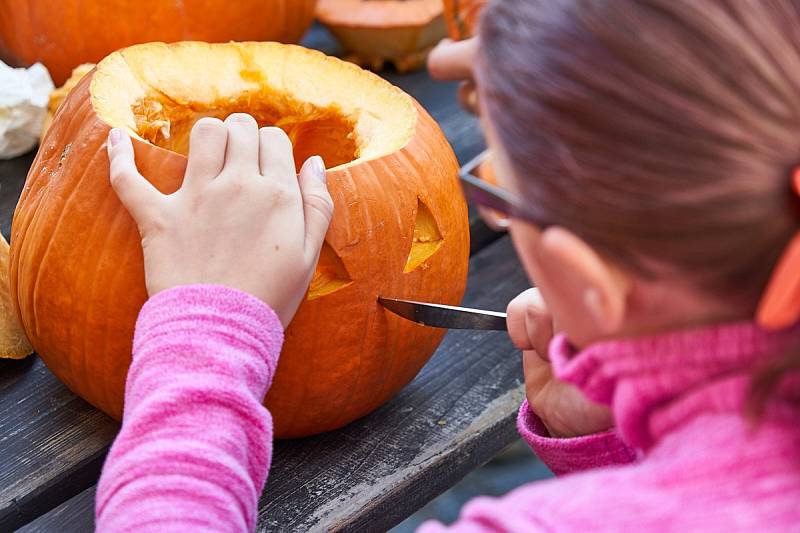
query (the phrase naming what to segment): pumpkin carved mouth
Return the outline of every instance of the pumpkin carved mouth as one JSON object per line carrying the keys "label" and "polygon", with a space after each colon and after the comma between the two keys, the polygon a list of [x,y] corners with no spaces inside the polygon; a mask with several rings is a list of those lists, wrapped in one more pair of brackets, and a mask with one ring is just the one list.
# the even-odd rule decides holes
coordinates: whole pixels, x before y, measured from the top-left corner
{"label": "pumpkin carved mouth", "polygon": [[[184,155],[188,153],[189,134],[195,122],[204,117],[224,118],[236,112],[245,112],[255,117],[260,126],[276,126],[285,130],[294,144],[297,168],[311,155],[321,155],[329,168],[350,164],[360,159],[373,159],[396,151],[407,143],[413,131],[413,102],[401,91],[374,90],[364,86],[365,76],[360,70],[338,69],[332,77],[325,70],[328,65],[320,54],[319,61],[309,61],[309,52],[289,45],[276,54],[271,46],[266,48],[270,53],[260,53],[255,43],[232,43],[212,46],[202,43],[182,43],[169,46],[155,43],[123,50],[107,58],[99,67],[91,86],[94,108],[109,125],[126,129],[135,136],[161,148]],[[285,66],[302,53],[304,62],[293,61],[291,70]],[[360,90],[351,90],[357,80]]]}

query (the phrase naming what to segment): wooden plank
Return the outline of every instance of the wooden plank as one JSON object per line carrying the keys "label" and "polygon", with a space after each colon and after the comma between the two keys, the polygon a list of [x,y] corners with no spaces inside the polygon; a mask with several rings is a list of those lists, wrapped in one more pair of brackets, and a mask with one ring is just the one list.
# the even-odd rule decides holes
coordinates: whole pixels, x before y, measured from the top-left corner
{"label": "wooden plank", "polygon": [[[523,398],[521,360],[506,335],[499,333],[451,331],[419,376],[384,407],[340,430],[315,437],[277,443],[270,478],[261,501],[258,531],[380,531],[392,527],[495,455],[516,437],[515,414]],[[464,304],[497,310],[528,285],[507,237],[472,257],[470,282]],[[92,527],[93,489],[89,489],[28,525],[23,531],[85,531]]]}
{"label": "wooden plank", "polygon": [[17,530],[17,533],[33,532],[50,533],[54,532],[63,533],[86,533],[94,530],[94,499],[96,491],[96,486],[92,486],[55,508],[51,511]]}

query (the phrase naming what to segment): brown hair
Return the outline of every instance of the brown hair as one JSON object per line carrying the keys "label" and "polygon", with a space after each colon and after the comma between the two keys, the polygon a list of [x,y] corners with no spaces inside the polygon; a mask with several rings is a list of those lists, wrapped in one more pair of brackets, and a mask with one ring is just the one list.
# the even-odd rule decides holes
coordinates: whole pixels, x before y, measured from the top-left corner
{"label": "brown hair", "polygon": [[496,0],[486,9],[480,31],[482,45],[478,73],[482,97],[523,194],[547,220],[570,229],[607,256],[643,276],[656,276],[649,264],[663,264],[701,289],[752,316],[777,260],[800,225],[800,199],[791,193],[790,175],[800,158],[800,1],[696,0]]}

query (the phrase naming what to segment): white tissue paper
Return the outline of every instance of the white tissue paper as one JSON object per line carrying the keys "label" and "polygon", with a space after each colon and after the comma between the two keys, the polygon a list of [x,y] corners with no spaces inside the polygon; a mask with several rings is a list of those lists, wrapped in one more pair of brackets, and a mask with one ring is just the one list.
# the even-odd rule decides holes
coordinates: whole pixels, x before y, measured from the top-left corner
{"label": "white tissue paper", "polygon": [[9,159],[23,154],[32,149],[38,143],[48,106],[50,94],[54,90],[54,85],[47,69],[38,62],[29,68],[11,68],[0,60],[0,159]]}

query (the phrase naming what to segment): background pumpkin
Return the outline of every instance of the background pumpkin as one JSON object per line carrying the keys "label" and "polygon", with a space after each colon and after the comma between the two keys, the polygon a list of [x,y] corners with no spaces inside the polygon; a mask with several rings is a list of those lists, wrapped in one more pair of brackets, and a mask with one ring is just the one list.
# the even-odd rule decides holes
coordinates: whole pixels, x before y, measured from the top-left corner
{"label": "background pumpkin", "polygon": [[297,42],[312,23],[316,0],[38,0],[0,0],[0,57],[7,62],[27,65],[39,61],[47,66],[56,85],[64,83],[74,68],[82,63],[97,62],[112,51],[134,44],[155,41],[171,42],[189,40],[213,42],[273,40],[283,42]]}
{"label": "background pumpkin", "polygon": [[42,128],[42,132],[40,137],[42,141],[58,109],[72,89],[77,85],[81,78],[90,72],[96,66],[92,63],[85,63],[76,67],[72,72],[70,76],[63,85],[57,88],[51,93],[48,105],[47,113]]}
{"label": "background pumpkin", "polygon": [[454,40],[462,40],[474,36],[477,30],[477,25],[479,21],[480,15],[488,0],[444,0],[444,13],[447,24],[449,37]]}
{"label": "background pumpkin", "polygon": [[294,140],[297,162],[319,151],[331,167],[328,179],[336,210],[308,296],[288,330],[279,367],[266,402],[275,420],[277,436],[294,437],[337,428],[381,405],[416,375],[442,338],[443,332],[417,325],[386,313],[375,300],[380,295],[457,304],[465,288],[469,245],[467,212],[457,179],[458,165],[450,146],[434,121],[412,98],[380,78],[353,65],[299,47],[272,43],[140,45],[110,55],[78,83],[59,109],[32,166],[13,220],[10,287],[26,332],[49,368],[75,392],[116,418],[121,416],[124,380],[130,358],[132,332],[137,313],[146,298],[140,243],[136,227],[109,186],[105,140],[111,125],[131,131],[140,171],[165,194],[179,187],[186,164],[186,136],[199,116],[224,116],[237,111],[251,112],[261,123],[282,126]]}
{"label": "background pumpkin", "polygon": [[378,71],[386,61],[393,63],[400,72],[422,67],[428,52],[446,35],[442,0],[318,0],[317,16],[331,31],[347,50],[354,53],[349,59]]}
{"label": "background pumpkin", "polygon": [[21,359],[31,354],[33,349],[25,334],[17,316],[16,307],[12,301],[9,284],[9,244],[0,233],[0,359]]}

